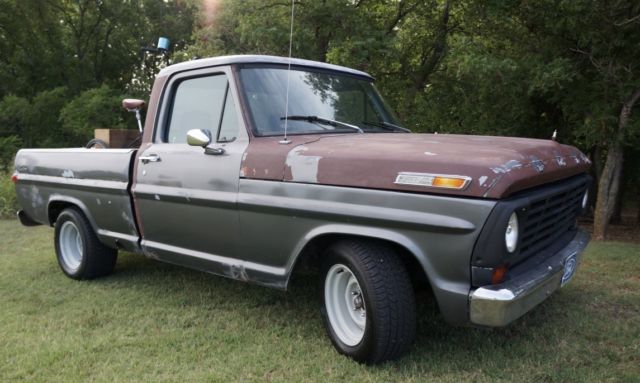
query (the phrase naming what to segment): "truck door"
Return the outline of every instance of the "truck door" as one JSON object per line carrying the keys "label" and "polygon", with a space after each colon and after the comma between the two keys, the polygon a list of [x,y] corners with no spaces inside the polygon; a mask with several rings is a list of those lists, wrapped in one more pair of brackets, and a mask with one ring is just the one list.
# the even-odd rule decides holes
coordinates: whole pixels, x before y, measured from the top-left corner
{"label": "truck door", "polygon": [[[236,258],[239,233],[239,223],[236,205],[242,156],[248,144],[248,136],[242,120],[239,116],[238,100],[230,69],[226,67],[184,72],[173,76],[166,84],[155,125],[154,137],[150,145],[142,147],[139,155],[133,192],[141,225],[142,247],[147,255],[167,261],[217,272],[216,268],[206,267],[211,264],[224,265],[226,258]],[[208,131],[211,137],[210,150],[197,146],[190,146],[187,142],[187,132],[193,129],[202,129]]]}

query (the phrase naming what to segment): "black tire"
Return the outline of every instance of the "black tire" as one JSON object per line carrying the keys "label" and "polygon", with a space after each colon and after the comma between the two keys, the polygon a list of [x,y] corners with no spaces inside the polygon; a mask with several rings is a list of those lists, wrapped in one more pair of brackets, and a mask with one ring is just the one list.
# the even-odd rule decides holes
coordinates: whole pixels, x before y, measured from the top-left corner
{"label": "black tire", "polygon": [[61,270],[70,278],[79,280],[84,279],[92,279],[110,274],[114,269],[117,258],[117,250],[104,245],[99,241],[88,220],[81,211],[76,208],[67,208],[61,212],[56,221],[54,240],[57,259]]}
{"label": "black tire", "polygon": [[107,149],[109,148],[109,145],[104,141],[100,139],[91,139],[85,146],[85,148],[92,149],[100,148]]}
{"label": "black tire", "polygon": [[[321,301],[321,314],[327,332],[335,348],[341,353],[363,363],[373,364],[398,358],[409,349],[415,337],[416,327],[416,313],[414,293],[407,270],[393,249],[384,244],[373,241],[350,239],[337,242],[328,248],[322,260],[320,289]],[[333,326],[330,316],[336,321],[336,299],[328,299],[326,294],[340,297],[355,296],[351,306],[348,298],[338,305],[349,306],[348,310],[364,310],[366,321],[360,340],[339,335],[341,325]],[[357,292],[345,290],[344,294],[332,294],[336,289],[326,286],[339,286],[335,283],[336,278],[346,278],[352,274],[358,282],[361,300],[357,301]],[[344,271],[352,273],[339,276]],[[347,344],[349,340],[358,344]]]}

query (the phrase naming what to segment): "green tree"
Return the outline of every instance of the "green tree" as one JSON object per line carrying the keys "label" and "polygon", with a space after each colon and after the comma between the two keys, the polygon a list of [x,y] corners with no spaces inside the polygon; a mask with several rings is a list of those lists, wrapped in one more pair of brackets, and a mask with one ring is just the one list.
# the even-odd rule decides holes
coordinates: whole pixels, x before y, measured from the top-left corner
{"label": "green tree", "polygon": [[173,42],[172,48],[181,48],[189,42],[195,21],[197,8],[192,2],[173,0],[160,1],[154,0],[0,0],[0,48],[3,53],[0,58],[0,97],[10,93],[24,96],[31,96],[40,91],[62,86],[67,87],[72,94],[106,83],[122,90],[131,80],[133,69],[141,63],[140,48],[153,45],[159,36],[168,36]]}
{"label": "green tree", "polygon": [[4,175],[6,171],[10,169],[16,152],[17,152],[21,145],[20,137],[13,135],[8,135],[10,136],[0,137],[0,175]]}
{"label": "green tree", "polygon": [[94,136],[94,129],[99,128],[117,128],[121,129],[133,126],[125,121],[126,113],[121,106],[121,102],[124,97],[118,91],[111,88],[106,84],[96,88],[90,89],[80,94],[64,106],[60,112],[60,119],[63,131],[69,135],[71,141],[76,145],[83,145]]}
{"label": "green tree", "polygon": [[[632,118],[632,111],[640,99],[640,65],[638,61],[640,34],[640,4],[634,1],[621,0],[609,1],[568,1],[558,2],[549,0],[532,3],[521,3],[511,8],[501,9],[522,25],[523,33],[506,36],[545,62],[561,59],[567,63],[562,71],[571,73],[572,81],[562,88],[562,94],[556,89],[545,95],[563,114],[565,119],[569,121],[575,138],[587,146],[595,146],[604,157],[598,182],[598,195],[595,211],[594,234],[596,239],[604,239],[620,189],[624,147],[630,145],[637,145],[640,123]],[[553,71],[547,70],[537,76],[553,75]]]}
{"label": "green tree", "polygon": [[31,106],[29,100],[25,98],[13,95],[6,95],[0,102],[0,137],[15,136],[20,137],[22,142],[27,143],[31,136],[31,130],[29,124]]}
{"label": "green tree", "polygon": [[67,87],[58,87],[53,89],[40,92],[31,100],[27,121],[29,128],[28,139],[31,141],[24,143],[29,147],[58,147],[64,145],[67,141],[68,137],[64,134],[59,118],[61,109],[69,102],[68,91]]}

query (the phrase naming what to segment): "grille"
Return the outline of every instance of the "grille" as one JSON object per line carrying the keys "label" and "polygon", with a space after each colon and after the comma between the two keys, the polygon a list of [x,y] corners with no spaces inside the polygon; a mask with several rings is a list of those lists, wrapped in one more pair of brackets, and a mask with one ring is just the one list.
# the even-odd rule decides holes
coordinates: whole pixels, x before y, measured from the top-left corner
{"label": "grille", "polygon": [[530,206],[522,213],[522,234],[520,246],[520,259],[525,259],[543,250],[554,243],[570,230],[574,229],[576,220],[581,211],[582,198],[587,187],[587,180],[577,184],[572,182],[552,194],[537,198],[533,197]]}

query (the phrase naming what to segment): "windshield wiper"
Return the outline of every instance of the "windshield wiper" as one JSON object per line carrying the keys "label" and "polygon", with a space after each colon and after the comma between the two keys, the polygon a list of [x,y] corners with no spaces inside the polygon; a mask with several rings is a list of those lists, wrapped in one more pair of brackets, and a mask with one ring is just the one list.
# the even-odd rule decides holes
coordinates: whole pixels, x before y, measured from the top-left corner
{"label": "windshield wiper", "polygon": [[355,130],[359,133],[364,133],[364,131],[358,126],[343,122],[335,120],[328,119],[316,116],[311,115],[307,116],[301,115],[290,115],[292,116],[281,117],[280,120],[286,120],[284,119],[290,120],[307,121],[313,123],[318,123],[328,125],[335,127],[342,127],[351,129]]}
{"label": "windshield wiper", "polygon": [[363,122],[363,123],[381,128],[390,131],[400,131],[408,133],[412,133],[412,131],[411,130],[394,124],[384,121],[375,122],[369,121],[368,121]]}

